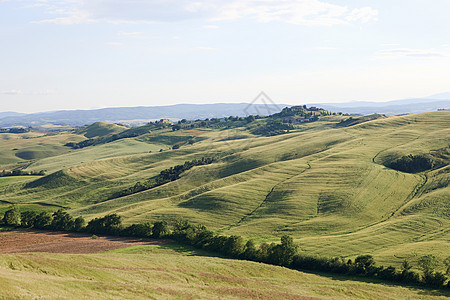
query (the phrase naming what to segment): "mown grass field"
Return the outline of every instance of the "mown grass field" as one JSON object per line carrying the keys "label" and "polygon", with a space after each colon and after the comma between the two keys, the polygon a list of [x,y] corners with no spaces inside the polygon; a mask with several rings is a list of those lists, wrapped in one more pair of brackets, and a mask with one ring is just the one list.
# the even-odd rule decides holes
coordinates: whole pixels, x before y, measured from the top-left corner
{"label": "mown grass field", "polygon": [[[413,262],[421,255],[433,254],[442,259],[449,255],[450,243],[450,190],[448,186],[450,168],[448,164],[437,169],[414,174],[401,172],[385,167],[384,163],[393,157],[425,153],[450,146],[450,112],[443,111],[430,113],[384,118],[349,127],[334,127],[338,120],[332,119],[309,124],[287,134],[269,137],[258,137],[250,134],[243,128],[236,129],[164,132],[157,139],[158,133],[77,150],[65,149],[47,158],[18,161],[28,164],[26,170],[64,171],[42,181],[42,185],[29,187],[23,181],[0,186],[0,200],[29,206],[37,203],[65,207],[73,216],[82,215],[88,219],[116,212],[123,217],[126,224],[164,219],[185,218],[227,235],[236,234],[258,242],[278,240],[282,234],[292,235],[305,253],[327,256],[355,257],[360,254],[372,254],[380,264],[398,266],[405,258]],[[219,158],[214,164],[195,167],[181,175],[180,179],[150,190],[115,199],[110,199],[115,192],[157,175],[162,170],[193,159],[215,156]],[[52,142],[58,144],[86,139],[79,135],[62,134],[54,137],[40,137],[32,139],[34,147],[40,143]],[[172,144],[180,142],[188,134],[200,138],[193,144],[183,144],[180,149],[170,150]],[[3,154],[5,165],[20,160],[9,150]],[[9,148],[31,147],[29,140],[15,140],[16,146],[8,143]]]}
{"label": "mown grass field", "polygon": [[40,178],[40,176],[12,176],[10,177],[0,177],[0,187],[6,186],[15,183],[25,181],[31,181]]}
{"label": "mown grass field", "polygon": [[105,299],[240,299],[246,298],[271,299],[444,299],[450,295],[444,291],[440,291],[397,286],[376,282],[362,282],[349,277],[328,277],[300,272],[279,267],[245,261],[240,261],[210,256],[206,253],[173,244],[167,245],[135,246],[100,253],[86,254],[23,253],[0,255],[0,298],[23,299],[50,298]]}

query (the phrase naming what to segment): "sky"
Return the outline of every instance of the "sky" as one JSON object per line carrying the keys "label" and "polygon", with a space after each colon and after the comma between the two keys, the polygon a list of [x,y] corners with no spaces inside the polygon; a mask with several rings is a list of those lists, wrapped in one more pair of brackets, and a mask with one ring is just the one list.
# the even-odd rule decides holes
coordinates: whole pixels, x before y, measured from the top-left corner
{"label": "sky", "polygon": [[450,0],[194,0],[0,0],[0,111],[33,112],[67,109],[90,109],[108,107],[166,105],[182,103],[250,102],[263,90],[276,102],[286,104],[301,104],[313,102],[381,101],[424,96],[450,91]]}

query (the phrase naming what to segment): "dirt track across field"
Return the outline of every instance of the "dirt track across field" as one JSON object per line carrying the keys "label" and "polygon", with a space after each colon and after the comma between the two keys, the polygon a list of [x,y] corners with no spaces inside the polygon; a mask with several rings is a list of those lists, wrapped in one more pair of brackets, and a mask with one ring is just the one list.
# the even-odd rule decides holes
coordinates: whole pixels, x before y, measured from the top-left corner
{"label": "dirt track across field", "polygon": [[158,245],[165,242],[148,239],[121,237],[101,236],[97,237],[90,234],[78,233],[54,232],[38,230],[14,230],[12,231],[0,232],[0,253],[46,252],[51,253],[71,253],[75,254],[84,253],[94,253],[117,249],[137,245]]}

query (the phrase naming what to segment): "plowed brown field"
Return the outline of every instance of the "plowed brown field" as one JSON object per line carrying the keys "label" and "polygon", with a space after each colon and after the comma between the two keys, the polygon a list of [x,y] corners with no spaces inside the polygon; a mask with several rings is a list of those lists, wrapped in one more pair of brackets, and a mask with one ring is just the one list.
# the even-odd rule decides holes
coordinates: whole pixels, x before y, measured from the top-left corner
{"label": "plowed brown field", "polygon": [[121,237],[101,236],[97,237],[90,234],[79,233],[53,232],[37,230],[12,230],[14,231],[0,232],[0,253],[44,252],[53,253],[71,253],[75,254],[84,253],[94,253],[117,249],[137,245],[155,245],[164,243],[165,242],[148,239]]}

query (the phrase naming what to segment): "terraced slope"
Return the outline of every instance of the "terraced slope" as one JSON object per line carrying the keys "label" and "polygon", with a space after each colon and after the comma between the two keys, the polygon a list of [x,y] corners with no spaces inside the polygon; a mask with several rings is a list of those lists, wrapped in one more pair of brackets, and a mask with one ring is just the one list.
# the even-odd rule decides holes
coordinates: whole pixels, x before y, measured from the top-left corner
{"label": "terraced slope", "polygon": [[[450,196],[448,163],[436,169],[414,174],[397,171],[384,166],[393,158],[411,154],[423,154],[450,146],[450,112],[437,112],[379,119],[349,127],[317,126],[307,130],[271,137],[246,137],[244,129],[208,131],[200,135],[204,139],[192,145],[186,145],[177,150],[116,156],[95,159],[108,144],[80,150],[70,153],[72,163],[60,175],[71,182],[51,188],[44,186],[25,186],[21,182],[0,190],[0,199],[7,198],[13,202],[27,204],[37,201],[70,208],[72,214],[84,215],[89,218],[110,213],[118,213],[129,223],[166,218],[187,218],[225,234],[237,234],[260,241],[270,241],[285,233],[293,235],[304,251],[329,256],[352,256],[370,252],[381,264],[398,264],[405,258],[413,259],[423,254],[433,253],[443,259],[447,255],[444,250],[450,247]],[[120,198],[110,199],[115,192],[158,174],[162,170],[193,159],[216,156],[218,161],[210,165],[195,167],[184,173],[180,179],[156,188]],[[65,154],[51,159],[35,161],[28,169],[43,168],[60,169],[69,155]],[[88,162],[80,163],[90,153],[95,153]],[[240,136],[236,140],[229,136]]]}

